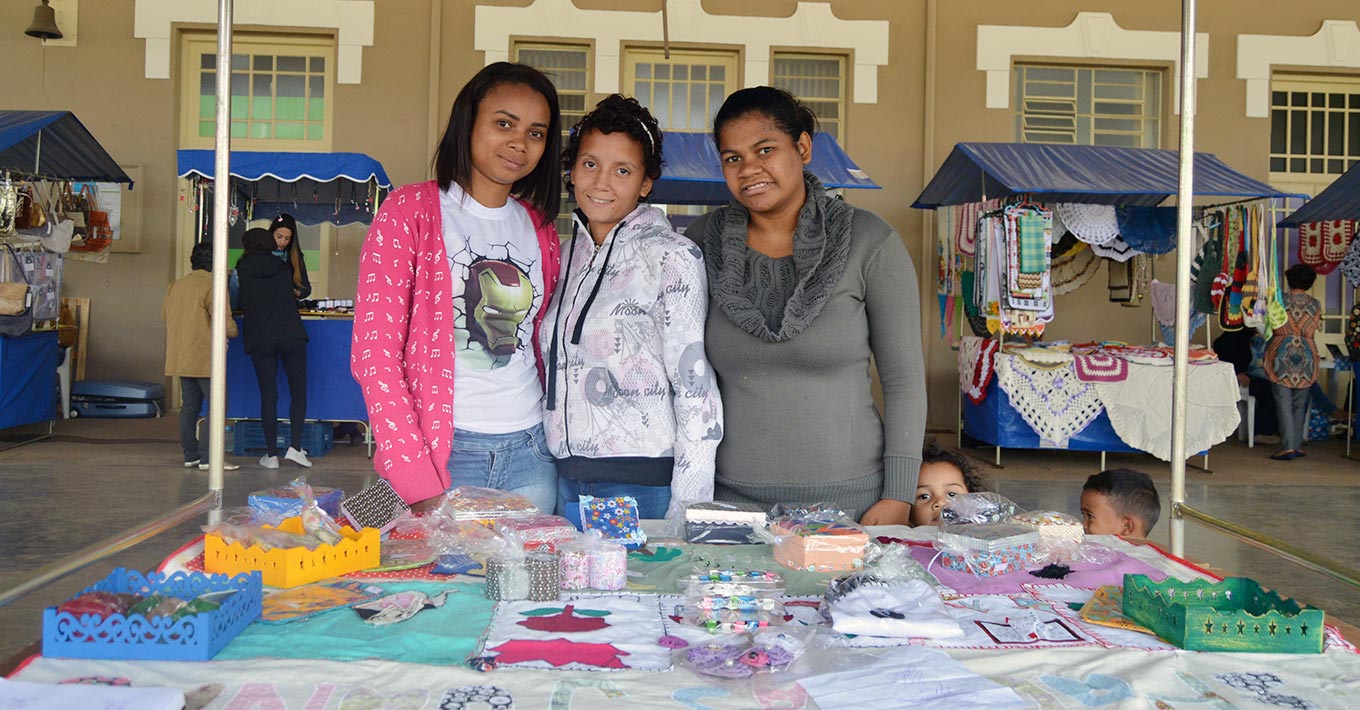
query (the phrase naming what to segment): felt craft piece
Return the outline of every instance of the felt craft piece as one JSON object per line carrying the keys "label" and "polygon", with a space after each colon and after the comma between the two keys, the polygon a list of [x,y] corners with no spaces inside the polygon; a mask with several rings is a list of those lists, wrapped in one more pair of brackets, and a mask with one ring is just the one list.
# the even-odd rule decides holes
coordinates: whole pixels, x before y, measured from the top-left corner
{"label": "felt craft piece", "polygon": [[263,598],[260,623],[289,623],[330,611],[373,599],[383,593],[383,587],[356,581],[336,581],[312,584],[276,592]]}
{"label": "felt craft piece", "polygon": [[1095,353],[1087,355],[1074,355],[1074,372],[1078,380],[1085,382],[1120,382],[1127,378],[1129,369],[1128,360],[1103,353]]}
{"label": "felt craft piece", "polygon": [[1141,252],[1151,254],[1165,254],[1175,249],[1176,242],[1177,210],[1173,207],[1141,206],[1118,206],[1115,210],[1120,237],[1133,248]]}
{"label": "felt craft piece", "polygon": [[996,359],[997,382],[1007,394],[1012,404],[1022,417],[1040,437],[1042,447],[1065,448],[1070,437],[1090,424],[1101,412],[1102,406],[1093,385],[1079,380],[1070,363],[1050,369],[1038,369],[1018,358],[1004,355]]}
{"label": "felt craft piece", "polygon": [[1089,623],[1148,634],[1153,632],[1129,619],[1122,613],[1123,605],[1123,586],[1105,585],[1095,590],[1090,599],[1080,610],[1080,618]]}
{"label": "felt craft piece", "polygon": [[580,518],[584,531],[597,530],[606,538],[616,540],[630,549],[635,549],[645,544],[647,539],[641,528],[638,505],[636,499],[630,496],[608,497],[602,498],[584,495],[579,498]]}
{"label": "felt craft piece", "polygon": [[1119,228],[1114,206],[1079,203],[1058,203],[1054,209],[1065,228],[1083,242],[1094,245],[1106,244],[1119,237]]}
{"label": "felt craft piece", "polygon": [[546,605],[542,602],[503,602],[497,606],[496,614],[486,632],[485,654],[495,656],[498,667],[539,668],[574,670],[628,670],[665,671],[671,668],[671,651],[656,643],[666,632],[657,598],[634,595],[565,595],[560,603]]}

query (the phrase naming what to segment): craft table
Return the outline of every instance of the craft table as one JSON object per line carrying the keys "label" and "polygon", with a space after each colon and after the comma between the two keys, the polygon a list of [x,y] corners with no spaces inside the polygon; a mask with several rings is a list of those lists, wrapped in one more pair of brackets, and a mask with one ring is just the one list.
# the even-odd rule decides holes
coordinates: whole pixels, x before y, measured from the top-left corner
{"label": "craft table", "polygon": [[[666,672],[497,669],[486,674],[455,663],[418,664],[381,660],[289,660],[260,658],[189,663],[69,660],[35,657],[21,666],[12,679],[35,682],[129,682],[136,686],[183,687],[202,708],[461,708],[509,707],[566,710],[581,708],[810,709],[820,707],[795,680],[824,672],[882,669],[855,680],[849,691],[860,695],[857,702],[832,702],[824,707],[942,707],[931,702],[939,688],[906,681],[945,662],[942,655],[923,665],[922,654],[944,654],[1005,689],[1012,689],[1024,704],[999,707],[1080,708],[1242,708],[1271,706],[1350,710],[1360,692],[1360,654],[1333,633],[1327,651],[1318,655],[1225,654],[1109,647],[1114,636],[1085,625],[1065,603],[1079,601],[1090,593],[1060,583],[1030,585],[1020,594],[964,597],[955,601],[968,614],[1008,608],[1016,617],[1031,613],[1057,621],[1055,628],[1070,629],[1077,639],[1016,640],[988,648],[905,647],[889,648],[845,648],[810,652],[787,672],[741,682],[698,675],[679,665]],[[1209,576],[1194,565],[1169,557],[1157,549],[1102,536],[1094,539],[1137,562],[1186,580]],[[935,530],[887,526],[869,531],[921,545],[931,540]],[[644,562],[630,561],[633,586],[647,587],[656,575]],[[167,570],[182,567],[198,555],[193,543],[167,559]],[[631,589],[609,597],[636,603],[656,599],[649,590]],[[612,603],[596,598],[534,603],[544,608]],[[472,579],[462,578],[452,599],[477,589]],[[809,604],[788,604],[799,619],[811,612]],[[1136,634],[1147,648],[1165,648],[1164,642]],[[447,609],[451,624],[468,624],[455,609]],[[722,556],[723,548],[691,545],[712,556]],[[864,697],[891,697],[901,703],[870,703]],[[465,640],[451,639],[447,645],[466,645]],[[524,618],[539,618],[543,608]]]}
{"label": "craft table", "polygon": [[57,418],[58,396],[58,337],[55,331],[34,332],[18,337],[0,336],[0,430],[40,422],[52,422]]}

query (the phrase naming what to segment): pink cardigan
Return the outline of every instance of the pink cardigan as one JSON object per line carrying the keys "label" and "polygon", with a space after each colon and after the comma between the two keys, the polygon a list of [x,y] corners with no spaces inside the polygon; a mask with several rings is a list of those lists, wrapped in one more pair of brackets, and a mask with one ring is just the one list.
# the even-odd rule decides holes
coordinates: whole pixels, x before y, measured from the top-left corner
{"label": "pink cardigan", "polygon": [[[352,373],[363,392],[377,449],[374,459],[375,469],[408,504],[445,493],[451,482],[446,468],[452,441],[455,358],[451,276],[444,247],[438,185],[431,181],[400,187],[385,199],[367,234],[360,261],[351,358]],[[560,243],[552,220],[536,231],[543,257],[544,297],[534,322],[533,353],[538,353],[539,327],[553,295],[560,270]],[[540,216],[527,203],[523,203],[537,224]]]}

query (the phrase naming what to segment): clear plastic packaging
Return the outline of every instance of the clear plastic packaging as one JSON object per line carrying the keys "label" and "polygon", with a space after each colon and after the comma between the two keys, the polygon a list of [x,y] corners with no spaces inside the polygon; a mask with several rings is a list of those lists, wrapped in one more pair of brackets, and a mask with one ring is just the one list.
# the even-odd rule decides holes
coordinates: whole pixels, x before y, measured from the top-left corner
{"label": "clear plastic packaging", "polygon": [[522,495],[490,488],[467,486],[460,486],[446,493],[439,507],[440,511],[457,521],[488,521],[499,518],[526,517],[542,513],[531,500]]}
{"label": "clear plastic packaging", "polygon": [[935,579],[911,557],[907,546],[892,545],[881,554],[874,568],[834,580],[829,586],[820,606],[823,617],[831,621],[833,628],[840,633],[895,638],[951,638],[963,635],[963,630],[949,613],[940,596]]}
{"label": "clear plastic packaging", "polygon": [[491,526],[503,533],[509,532],[518,535],[524,542],[526,549],[544,547],[551,551],[556,550],[558,546],[575,539],[579,534],[570,521],[563,517],[553,515],[537,514],[524,517],[508,517],[495,519]]}
{"label": "clear plastic packaging", "polygon": [[721,596],[780,596],[784,591],[783,578],[776,572],[760,570],[704,569],[696,568],[695,572],[679,581],[679,587],[688,597]]}
{"label": "clear plastic packaging", "polygon": [[1011,501],[1003,496],[990,492],[979,492],[959,495],[950,501],[941,512],[941,526],[967,524],[999,523],[1007,521],[1022,510]]}
{"label": "clear plastic packaging", "polygon": [[760,673],[774,673],[786,671],[808,648],[807,633],[796,633],[790,630],[765,628],[758,630],[750,636],[735,636],[724,639],[716,638],[708,643],[680,649],[677,653],[681,664],[698,674],[713,677],[735,679],[749,678]]}
{"label": "clear plastic packaging", "polygon": [[[280,520],[284,518],[300,515],[303,507],[303,502],[296,487],[290,486],[275,487],[253,492],[247,498],[249,508],[258,512],[267,519]],[[334,519],[340,515],[340,505],[343,493],[340,489],[321,487],[313,487],[312,492],[318,505]]]}
{"label": "clear plastic packaging", "polygon": [[753,503],[734,503],[717,501],[690,504],[685,508],[684,537],[689,543],[714,544],[748,544],[759,542],[751,536],[755,529],[763,528],[768,521],[768,514],[761,505]]}
{"label": "clear plastic packaging", "polygon": [[1032,511],[1013,515],[1010,521],[1033,530],[1039,534],[1039,554],[1043,563],[1061,563],[1075,561],[1080,555],[1080,550],[1084,541],[1084,531],[1081,521],[1068,514],[1052,511]]}
{"label": "clear plastic packaging", "polygon": [[773,546],[773,555],[776,561],[791,569],[821,572],[857,570],[863,568],[865,551],[869,541],[867,533],[839,510],[830,506],[817,505],[796,509],[783,509],[789,512],[773,517],[767,528],[754,531],[755,537]]}

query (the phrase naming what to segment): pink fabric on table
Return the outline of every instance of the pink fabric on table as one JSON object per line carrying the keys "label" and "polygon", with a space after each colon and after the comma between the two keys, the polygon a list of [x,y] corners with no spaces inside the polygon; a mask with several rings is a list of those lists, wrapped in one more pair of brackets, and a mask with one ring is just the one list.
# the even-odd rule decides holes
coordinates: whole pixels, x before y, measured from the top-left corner
{"label": "pink fabric on table", "polygon": [[1144,574],[1156,582],[1166,578],[1167,574],[1121,552],[1111,551],[1115,558],[1111,564],[1101,566],[1089,563],[1074,563],[1070,565],[1074,571],[1061,580],[1040,578],[1023,571],[992,577],[977,577],[971,573],[951,570],[942,566],[937,559],[932,563],[939,551],[932,546],[910,545],[910,552],[913,558],[926,567],[931,574],[943,584],[962,594],[1012,594],[1024,592],[1023,584],[1059,583],[1078,588],[1093,590],[1106,585],[1122,585],[1125,574]]}

